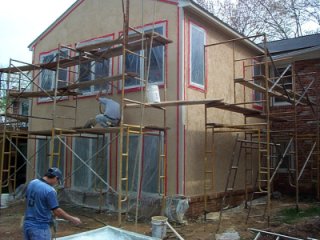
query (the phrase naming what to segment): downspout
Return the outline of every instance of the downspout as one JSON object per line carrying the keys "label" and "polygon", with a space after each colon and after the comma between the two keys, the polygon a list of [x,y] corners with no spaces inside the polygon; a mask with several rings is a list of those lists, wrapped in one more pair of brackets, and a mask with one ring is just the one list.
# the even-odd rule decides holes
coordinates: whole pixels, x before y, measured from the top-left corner
{"label": "downspout", "polygon": [[[179,153],[178,166],[178,172],[179,176],[178,181],[178,194],[185,194],[185,115],[186,113],[185,106],[179,106],[179,121],[178,125],[179,129],[179,144],[178,149]],[[178,19],[179,27],[179,56],[178,54],[179,60],[179,77],[178,81],[180,81],[178,92],[179,92],[179,100],[185,100],[185,84],[184,77],[185,79],[184,66],[184,61],[185,53],[184,55],[185,50],[184,45],[184,9],[179,2],[178,12],[179,10],[179,21]]]}

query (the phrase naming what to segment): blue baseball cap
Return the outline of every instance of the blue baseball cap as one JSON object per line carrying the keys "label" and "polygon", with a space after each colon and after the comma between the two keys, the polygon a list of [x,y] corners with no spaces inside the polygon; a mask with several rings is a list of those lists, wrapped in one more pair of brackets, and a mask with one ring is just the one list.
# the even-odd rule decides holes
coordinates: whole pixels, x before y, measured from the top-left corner
{"label": "blue baseball cap", "polygon": [[63,180],[62,173],[60,169],[55,167],[51,167],[53,168],[49,168],[47,172],[47,174],[53,176],[57,177],[57,178],[59,182],[59,184],[61,184]]}

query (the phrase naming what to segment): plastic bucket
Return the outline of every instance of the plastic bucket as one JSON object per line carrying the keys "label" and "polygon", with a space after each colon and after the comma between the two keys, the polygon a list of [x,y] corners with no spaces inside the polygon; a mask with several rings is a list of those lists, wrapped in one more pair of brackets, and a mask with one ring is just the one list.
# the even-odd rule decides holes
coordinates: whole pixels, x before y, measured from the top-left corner
{"label": "plastic bucket", "polygon": [[161,216],[155,216],[153,217],[152,218],[152,222],[151,220],[152,226],[152,237],[160,238],[161,239],[165,238],[166,234],[167,227],[166,223],[168,219],[167,217]]}
{"label": "plastic bucket", "polygon": [[1,194],[1,201],[0,208],[7,208],[8,206],[9,198],[9,194],[7,193],[3,194]]}
{"label": "plastic bucket", "polygon": [[160,98],[159,89],[158,85],[150,84],[147,86],[146,93],[148,103],[158,103],[160,102]]}

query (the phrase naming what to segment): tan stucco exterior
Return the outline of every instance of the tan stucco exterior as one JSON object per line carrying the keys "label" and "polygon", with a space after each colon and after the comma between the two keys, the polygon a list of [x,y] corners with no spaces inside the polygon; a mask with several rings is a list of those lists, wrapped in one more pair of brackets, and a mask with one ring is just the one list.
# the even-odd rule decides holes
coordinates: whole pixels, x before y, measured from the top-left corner
{"label": "tan stucco exterior", "polygon": [[[173,41],[166,47],[165,56],[165,77],[167,85],[166,99],[164,99],[164,89],[160,87],[161,100],[187,100],[222,99],[227,103],[242,102],[243,98],[242,88],[237,87],[237,99],[234,99],[234,82],[233,55],[234,51],[237,58],[245,58],[259,51],[245,42],[237,42],[233,48],[232,43],[211,47],[206,50],[206,87],[203,91],[192,88],[189,83],[189,27],[191,22],[202,27],[206,33],[206,44],[215,43],[229,39],[238,38],[231,31],[227,31],[217,25],[205,15],[199,16],[187,10],[183,10],[171,1],[144,1],[143,7],[140,0],[130,0],[130,27],[137,27],[154,23],[163,23],[166,27],[166,37]],[[205,109],[203,104],[194,106],[174,107],[166,107],[168,133],[167,152],[168,164],[167,173],[168,195],[181,194],[192,196],[203,194],[203,174]],[[48,29],[33,45],[34,53],[34,63],[38,63],[40,54],[57,48],[58,44],[74,47],[76,43],[104,36],[118,37],[122,30],[122,11],[121,0],[86,0],[77,2],[65,17]],[[216,136],[216,155],[214,164],[214,192],[223,192],[225,179],[235,137],[235,133],[227,133],[223,135]],[[98,104],[95,100],[95,95],[78,98],[77,113],[76,112],[77,126],[82,126],[88,118],[95,116],[99,110]],[[244,124],[244,119],[242,115],[219,109],[213,109],[208,113],[212,122],[230,124]],[[145,109],[143,117],[144,125],[161,125],[163,120],[161,111],[153,109]],[[49,117],[52,107],[51,103],[39,103],[34,98],[32,110],[35,116]],[[140,109],[127,109],[125,113],[125,122],[133,124],[139,124],[141,117]],[[46,130],[51,128],[50,121],[36,119],[32,119],[30,126],[30,131]],[[112,59],[112,71],[115,75],[120,73],[119,65],[120,57]],[[74,126],[72,121],[62,120],[57,127],[69,128]],[[131,99],[141,100],[141,92],[130,92],[126,96]],[[243,187],[243,165],[239,171],[240,180],[238,181],[237,188]],[[110,97],[119,101],[120,95],[115,88]],[[30,156],[35,150],[34,141],[30,139],[29,150]],[[72,117],[72,111],[67,112],[63,108],[59,114]],[[74,100],[70,96],[65,102],[72,105]],[[111,179],[111,184],[116,185],[116,173]],[[245,92],[247,100],[252,97],[252,92]],[[115,164],[117,154],[111,154],[112,160]],[[72,82],[75,75],[71,72],[69,78]],[[116,152],[116,145],[113,143],[112,150]],[[237,69],[236,74],[242,74]]]}

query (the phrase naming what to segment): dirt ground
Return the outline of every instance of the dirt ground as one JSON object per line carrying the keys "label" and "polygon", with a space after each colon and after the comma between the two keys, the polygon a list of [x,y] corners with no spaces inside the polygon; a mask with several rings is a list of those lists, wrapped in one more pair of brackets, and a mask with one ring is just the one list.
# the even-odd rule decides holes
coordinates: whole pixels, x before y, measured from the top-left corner
{"label": "dirt ground", "polygon": [[[286,198],[272,201],[272,209],[269,227],[266,221],[250,219],[246,225],[246,211],[240,206],[223,212],[222,219],[218,233],[222,233],[228,231],[236,231],[239,235],[241,240],[254,239],[255,234],[251,233],[247,228],[253,228],[304,239],[311,238],[320,239],[320,216],[301,219],[293,224],[287,224],[283,223],[277,213],[282,209],[295,207],[294,199]],[[113,215],[106,212],[99,213],[95,210],[62,204],[61,207],[70,213],[77,216],[82,220],[83,224],[79,226],[74,226],[67,222],[59,222],[57,229],[56,237],[59,237],[103,227],[107,225],[118,227],[117,215]],[[220,214],[211,212],[207,217],[214,216],[212,220],[204,221],[203,217],[192,219],[187,219],[186,225],[178,225],[172,224],[178,233],[185,239],[205,240],[216,239],[216,235],[218,224],[217,216]],[[21,200],[10,204],[8,208],[0,209],[0,239],[9,240],[18,240],[22,239],[22,235],[20,227],[20,220],[24,211],[24,202]],[[124,221],[121,228],[131,231],[141,233],[145,235],[151,236],[151,222],[142,222],[137,225],[132,221]],[[303,202],[299,205],[300,209],[307,208],[315,205],[319,206],[319,203]],[[178,239],[171,230],[167,228],[167,235],[166,239]]]}

